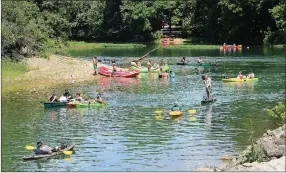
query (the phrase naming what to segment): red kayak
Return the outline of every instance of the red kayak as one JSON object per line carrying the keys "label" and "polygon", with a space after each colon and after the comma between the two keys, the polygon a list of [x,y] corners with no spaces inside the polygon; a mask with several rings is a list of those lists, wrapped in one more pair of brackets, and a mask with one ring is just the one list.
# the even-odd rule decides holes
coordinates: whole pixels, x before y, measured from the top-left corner
{"label": "red kayak", "polygon": [[[140,75],[140,70],[133,71],[118,69],[120,70],[118,70],[111,76],[114,77],[124,77],[129,78],[137,76],[139,73]],[[100,67],[99,67],[98,71],[100,72],[98,73],[104,76],[110,77],[112,70],[112,69],[107,68],[109,67],[102,66]]]}

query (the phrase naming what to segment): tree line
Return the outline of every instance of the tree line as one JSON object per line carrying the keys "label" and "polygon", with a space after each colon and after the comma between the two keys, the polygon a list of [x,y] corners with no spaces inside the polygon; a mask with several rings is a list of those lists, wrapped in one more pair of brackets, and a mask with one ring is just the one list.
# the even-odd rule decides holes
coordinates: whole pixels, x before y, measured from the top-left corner
{"label": "tree line", "polygon": [[166,0],[121,0],[75,1],[33,0],[12,1],[8,0],[2,1],[2,35],[1,43],[2,57],[12,57],[18,59],[22,57],[28,57],[51,50],[55,47],[60,46],[63,41],[71,40],[93,42],[148,42],[156,40],[163,35],[161,30],[163,22],[179,28],[183,37],[189,37],[196,38],[201,42],[212,44],[234,43],[241,44],[285,44],[286,36],[285,32],[286,24],[286,6],[284,0],[178,0],[174,1]]}

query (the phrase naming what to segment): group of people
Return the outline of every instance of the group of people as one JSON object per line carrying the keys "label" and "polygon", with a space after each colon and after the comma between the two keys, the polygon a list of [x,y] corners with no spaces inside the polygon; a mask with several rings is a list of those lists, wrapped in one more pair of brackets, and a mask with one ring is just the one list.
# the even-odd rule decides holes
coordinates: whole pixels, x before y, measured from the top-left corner
{"label": "group of people", "polygon": [[[72,98],[72,96],[69,91],[65,89],[65,91],[63,95],[58,99],[56,95],[55,96],[55,92],[52,93],[49,98],[49,102],[77,102],[82,102],[86,101],[82,98],[80,93],[76,93],[76,94],[75,98]],[[100,93],[98,93],[96,97],[97,98],[91,101],[93,102],[102,103],[104,102],[103,98],[102,98]]]}
{"label": "group of people", "polygon": [[254,78],[254,74],[253,71],[249,71],[251,72],[246,76],[242,74],[242,71],[240,71],[237,77],[238,79],[242,79],[249,78],[249,79]]}
{"label": "group of people", "polygon": [[[197,61],[200,65],[201,64],[203,63],[202,57],[199,57]],[[182,63],[187,63],[186,57],[183,57],[181,60]]]}

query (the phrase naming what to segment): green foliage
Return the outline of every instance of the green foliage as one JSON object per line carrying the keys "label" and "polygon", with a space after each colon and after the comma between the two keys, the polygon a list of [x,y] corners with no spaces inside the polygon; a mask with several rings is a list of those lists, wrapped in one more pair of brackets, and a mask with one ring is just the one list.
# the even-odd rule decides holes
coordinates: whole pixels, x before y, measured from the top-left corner
{"label": "green foliage", "polygon": [[245,163],[260,162],[264,161],[263,160],[263,153],[261,152],[262,151],[257,148],[259,147],[255,147],[253,143],[251,146],[251,148],[250,152],[249,152],[245,155],[246,161],[245,159]]}
{"label": "green foliage", "polygon": [[275,108],[269,109],[267,110],[268,114],[273,117],[280,119],[282,124],[286,124],[286,117],[285,108],[285,104],[281,103],[277,103],[279,104],[274,107]]}
{"label": "green foliage", "polygon": [[[23,58],[37,55],[46,56],[61,49],[61,44],[68,40],[84,41],[89,42],[141,42],[158,40],[164,34],[160,31],[164,23],[168,23],[171,28],[176,28],[181,30],[183,36],[192,37],[192,43],[217,43],[221,44],[225,42],[228,44],[264,44],[270,45],[277,44],[285,44],[286,38],[285,22],[286,15],[285,10],[286,6],[284,0],[244,0],[240,1],[228,0],[211,0],[204,1],[200,0],[154,1],[124,0],[84,1],[25,0],[17,2],[7,0],[2,2],[2,38],[1,43],[2,57],[18,60]],[[50,42],[51,39],[56,41],[56,44]]]}

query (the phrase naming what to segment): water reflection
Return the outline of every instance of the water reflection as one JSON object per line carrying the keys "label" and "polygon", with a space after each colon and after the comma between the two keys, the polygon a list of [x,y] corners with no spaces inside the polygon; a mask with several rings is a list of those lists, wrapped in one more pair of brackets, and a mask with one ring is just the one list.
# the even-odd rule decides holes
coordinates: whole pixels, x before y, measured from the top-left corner
{"label": "water reflection", "polygon": [[206,106],[205,119],[205,124],[206,128],[211,129],[212,123],[213,108],[213,104],[208,105]]}

